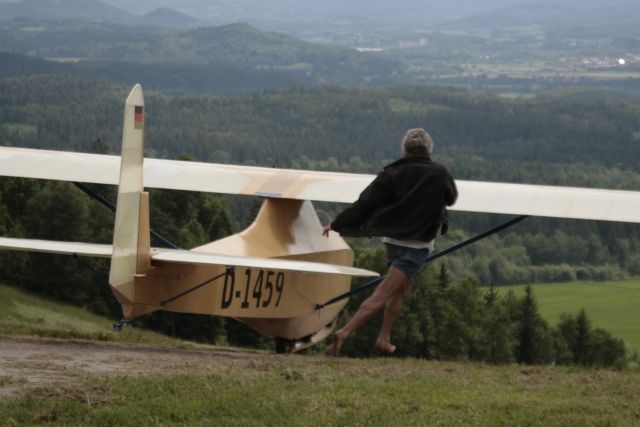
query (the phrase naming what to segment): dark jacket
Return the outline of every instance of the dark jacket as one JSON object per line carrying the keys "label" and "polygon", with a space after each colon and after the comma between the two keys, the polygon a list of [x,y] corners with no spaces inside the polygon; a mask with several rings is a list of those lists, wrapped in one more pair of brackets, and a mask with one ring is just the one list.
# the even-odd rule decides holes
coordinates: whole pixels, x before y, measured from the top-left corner
{"label": "dark jacket", "polygon": [[441,225],[446,232],[446,206],[454,205],[458,194],[454,180],[445,166],[432,161],[427,156],[408,156],[400,159],[388,165],[360,195],[358,200],[336,217],[330,227],[342,235],[355,237],[370,236],[384,236],[404,240],[430,241],[435,238]]}

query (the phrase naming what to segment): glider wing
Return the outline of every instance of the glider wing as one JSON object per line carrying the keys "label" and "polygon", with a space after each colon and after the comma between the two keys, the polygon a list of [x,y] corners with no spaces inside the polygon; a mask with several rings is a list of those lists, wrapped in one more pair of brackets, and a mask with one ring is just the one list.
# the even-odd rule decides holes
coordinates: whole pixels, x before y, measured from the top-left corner
{"label": "glider wing", "polygon": [[[279,169],[157,159],[144,159],[144,183],[145,187],[220,193],[251,195],[279,198],[350,203],[356,200],[362,190],[374,179],[374,175]],[[456,180],[460,194],[456,204],[450,209],[462,211],[628,222],[640,223],[640,192],[615,190]],[[105,155],[0,147],[0,175],[33,178],[86,182],[117,185],[120,157]]]}

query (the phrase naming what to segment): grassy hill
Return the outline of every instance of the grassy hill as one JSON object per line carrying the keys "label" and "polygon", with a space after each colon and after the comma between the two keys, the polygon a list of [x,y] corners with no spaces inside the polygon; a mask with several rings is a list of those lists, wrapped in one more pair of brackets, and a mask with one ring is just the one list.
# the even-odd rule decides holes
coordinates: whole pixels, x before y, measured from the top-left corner
{"label": "grassy hill", "polygon": [[[592,327],[605,329],[614,335],[623,339],[632,348],[640,351],[640,330],[638,326],[640,322],[640,279],[631,280],[608,282],[582,282],[560,283],[536,284],[532,286],[535,295],[538,302],[540,311],[544,318],[553,325],[557,324],[562,313],[576,314],[583,307],[592,321]],[[524,294],[525,285],[505,286],[498,289],[503,293],[512,290],[518,295]]]}
{"label": "grassy hill", "polygon": [[172,339],[163,335],[127,326],[120,332],[113,332],[112,327],[113,321],[90,313],[83,309],[47,300],[18,289],[0,284],[0,335],[32,335],[46,337],[88,339],[106,341],[119,341],[153,343],[179,343],[180,341]]}

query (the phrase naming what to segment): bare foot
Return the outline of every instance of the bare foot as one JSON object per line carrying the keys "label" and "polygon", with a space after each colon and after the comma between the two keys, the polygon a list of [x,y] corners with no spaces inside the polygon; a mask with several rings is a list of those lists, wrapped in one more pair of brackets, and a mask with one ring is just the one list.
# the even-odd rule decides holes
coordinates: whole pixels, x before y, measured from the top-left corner
{"label": "bare foot", "polygon": [[325,354],[329,356],[338,357],[341,348],[346,338],[346,333],[339,331],[337,331],[334,333],[332,345],[326,350]]}
{"label": "bare foot", "polygon": [[383,353],[392,354],[396,351],[396,346],[391,344],[390,341],[386,340],[378,339],[375,344],[375,348]]}

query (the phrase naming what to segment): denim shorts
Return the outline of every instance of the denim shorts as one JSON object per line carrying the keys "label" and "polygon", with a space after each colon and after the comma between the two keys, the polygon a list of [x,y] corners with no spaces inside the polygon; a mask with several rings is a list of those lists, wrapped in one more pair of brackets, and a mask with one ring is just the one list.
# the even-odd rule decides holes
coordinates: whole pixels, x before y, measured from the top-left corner
{"label": "denim shorts", "polygon": [[417,249],[385,243],[384,242],[388,260],[387,267],[394,266],[412,278],[417,274],[424,264],[429,254],[429,248]]}

